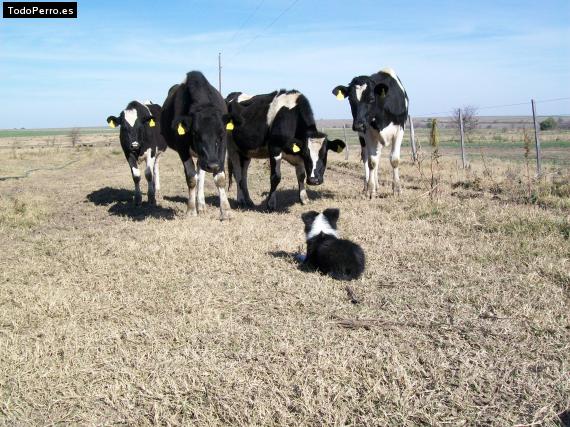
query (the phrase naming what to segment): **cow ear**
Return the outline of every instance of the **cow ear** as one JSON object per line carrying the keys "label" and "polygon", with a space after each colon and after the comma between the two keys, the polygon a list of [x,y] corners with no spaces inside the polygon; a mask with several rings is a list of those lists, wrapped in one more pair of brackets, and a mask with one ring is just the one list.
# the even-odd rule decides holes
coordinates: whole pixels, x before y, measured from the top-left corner
{"label": "cow ear", "polygon": [[121,119],[114,116],[109,116],[106,121],[111,128],[114,128],[121,125]]}
{"label": "cow ear", "polygon": [[172,122],[171,128],[179,135],[182,136],[186,134],[191,128],[192,120],[190,116],[185,115],[183,116],[179,116],[175,118]]}
{"label": "cow ear", "polygon": [[336,140],[327,140],[327,150],[331,150],[340,153],[343,151],[346,146],[346,145],[343,140],[338,139],[334,139]]}
{"label": "cow ear", "polygon": [[333,95],[335,95],[337,99],[342,101],[343,100],[348,96],[348,89],[346,86],[340,85],[338,86],[336,86],[332,91]]}
{"label": "cow ear", "polygon": [[384,84],[377,84],[374,89],[374,92],[377,97],[384,105],[384,109],[388,112],[393,115],[398,115],[405,114],[407,109],[405,98],[406,95],[395,89],[391,90]]}
{"label": "cow ear", "polygon": [[336,229],[337,222],[339,218],[340,212],[338,208],[327,208],[327,209],[323,211],[323,215],[327,218],[327,220],[331,226],[335,229]]}
{"label": "cow ear", "polygon": [[315,211],[310,211],[302,214],[301,217],[306,227],[309,228],[312,224],[319,213]]}

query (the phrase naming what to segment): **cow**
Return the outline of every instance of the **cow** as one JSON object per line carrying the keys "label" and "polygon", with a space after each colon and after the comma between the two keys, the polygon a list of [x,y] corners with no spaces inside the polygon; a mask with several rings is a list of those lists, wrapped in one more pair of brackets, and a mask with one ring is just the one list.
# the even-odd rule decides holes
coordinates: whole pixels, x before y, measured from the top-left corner
{"label": "cow", "polygon": [[247,181],[248,168],[252,158],[270,158],[270,191],[267,201],[267,208],[274,211],[277,207],[276,189],[281,180],[281,163],[283,159],[295,166],[299,189],[299,200],[303,205],[309,201],[304,184],[305,180],[308,185],[319,185],[323,183],[328,150],[340,152],[346,147],[342,140],[328,140],[327,135],[317,130],[311,107],[307,98],[301,93],[295,90],[288,91],[283,89],[272,93],[250,96],[237,91],[225,97],[234,128],[228,141],[228,166],[234,177],[237,185],[237,202],[240,207],[252,207],[253,203],[249,195]]}
{"label": "cow", "polygon": [[[172,86],[164,103],[161,118],[161,131],[169,147],[177,152],[183,164],[189,195],[187,207],[187,215],[194,216],[205,211],[204,184],[206,172],[212,173],[219,194],[221,219],[229,219],[231,209],[227,197],[225,189],[225,163],[227,139],[226,125],[230,121],[225,102],[219,92],[212,86],[200,71],[192,71],[187,73],[186,77],[182,83]],[[196,166],[193,160],[193,155],[196,159]]]}
{"label": "cow", "polygon": [[154,205],[160,192],[159,165],[159,156],[167,149],[167,145],[160,131],[159,119],[161,114],[161,106],[147,101],[143,102],[131,101],[118,117],[109,115],[107,122],[112,129],[120,125],[120,143],[131,170],[132,177],[135,185],[134,203],[138,206],[142,204],[142,197],[140,186],[141,175],[138,165],[144,159],[146,163],[145,174],[148,186],[147,196],[149,204]]}
{"label": "cow", "polygon": [[391,144],[391,151],[390,160],[393,170],[393,177],[392,188],[394,194],[400,194],[401,190],[399,174],[400,151],[405,125],[408,115],[408,97],[400,79],[392,69],[387,68],[369,76],[360,76],[353,78],[348,87],[340,85],[334,88],[332,92],[340,101],[348,96],[353,118],[353,130],[358,132],[360,142],[362,149],[362,159],[365,171],[364,192],[370,198],[375,197],[379,187],[378,178],[381,148]]}

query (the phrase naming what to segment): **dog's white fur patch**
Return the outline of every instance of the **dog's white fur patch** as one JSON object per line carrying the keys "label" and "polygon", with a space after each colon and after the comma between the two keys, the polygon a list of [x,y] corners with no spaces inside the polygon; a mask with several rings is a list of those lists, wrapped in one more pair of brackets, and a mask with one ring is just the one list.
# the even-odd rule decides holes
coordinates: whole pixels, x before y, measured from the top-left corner
{"label": "dog's white fur patch", "polygon": [[333,228],[331,226],[324,214],[320,213],[315,219],[311,226],[311,230],[307,234],[307,240],[319,235],[321,233],[331,235],[338,238],[338,232]]}

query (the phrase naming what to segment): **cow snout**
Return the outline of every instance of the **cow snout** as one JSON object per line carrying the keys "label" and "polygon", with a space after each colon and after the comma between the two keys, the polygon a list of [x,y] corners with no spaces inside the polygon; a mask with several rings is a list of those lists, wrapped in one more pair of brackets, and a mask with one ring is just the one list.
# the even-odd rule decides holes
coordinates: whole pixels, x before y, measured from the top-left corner
{"label": "cow snout", "polygon": [[207,163],[206,171],[209,172],[216,174],[215,173],[219,172],[220,168],[218,164],[219,163],[211,162],[209,163]]}
{"label": "cow snout", "polygon": [[138,141],[135,141],[131,142],[131,148],[133,149],[137,149],[141,146],[140,145]]}
{"label": "cow snout", "polygon": [[358,132],[365,132],[366,127],[365,126],[364,122],[354,122],[353,125],[353,131]]}
{"label": "cow snout", "polygon": [[316,177],[308,177],[307,180],[307,184],[310,185],[319,185],[323,182],[321,180]]}

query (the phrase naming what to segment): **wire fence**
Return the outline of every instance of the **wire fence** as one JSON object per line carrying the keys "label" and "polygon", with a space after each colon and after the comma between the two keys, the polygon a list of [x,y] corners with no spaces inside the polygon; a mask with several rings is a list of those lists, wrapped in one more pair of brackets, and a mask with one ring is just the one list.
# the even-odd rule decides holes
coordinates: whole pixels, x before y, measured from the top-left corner
{"label": "wire fence", "polygon": [[[430,150],[430,136],[432,120],[436,120],[439,138],[439,153],[444,157],[457,159],[463,167],[468,167],[470,163],[490,159],[495,159],[518,162],[524,162],[530,159],[537,167],[537,173],[541,173],[542,165],[563,168],[570,168],[570,115],[560,114],[549,116],[540,114],[540,104],[569,101],[570,97],[536,101],[537,116],[533,120],[531,102],[477,107],[475,119],[478,124],[472,129],[464,129],[462,150],[460,122],[452,111],[430,113],[415,117],[410,117],[407,124],[402,149],[402,158],[408,158],[413,161],[417,160],[418,152]],[[360,155],[358,134],[351,129],[351,121],[330,125],[330,121],[320,121],[322,129],[332,138],[344,139],[348,143],[347,158]],[[519,105],[529,105],[529,116],[478,115],[479,111],[493,110],[494,114],[501,114],[501,109],[506,110]],[[541,130],[541,125],[547,119],[551,128]]]}

